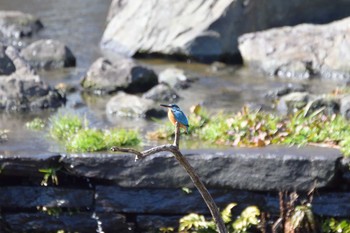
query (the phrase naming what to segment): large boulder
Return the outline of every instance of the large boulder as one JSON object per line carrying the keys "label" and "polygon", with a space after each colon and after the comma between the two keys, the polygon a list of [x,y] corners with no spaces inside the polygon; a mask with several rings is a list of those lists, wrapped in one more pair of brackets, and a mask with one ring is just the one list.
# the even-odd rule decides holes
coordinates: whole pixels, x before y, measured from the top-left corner
{"label": "large boulder", "polygon": [[7,74],[7,75],[11,74],[15,72],[18,74],[25,75],[36,75],[36,72],[29,63],[25,60],[24,60],[22,56],[20,55],[18,50],[12,46],[8,46],[5,51],[5,55],[10,59],[14,67],[14,71],[12,68],[11,71],[11,72]]}
{"label": "large boulder", "polygon": [[43,109],[53,108],[57,108],[61,106],[65,103],[65,97],[61,95],[58,91],[53,89],[42,81],[39,76],[33,75],[26,75],[20,74],[15,72],[9,76],[4,76],[0,77],[0,111],[14,112],[33,111]]}
{"label": "large boulder", "polygon": [[0,11],[0,33],[3,37],[12,38],[19,38],[25,36],[30,36],[34,33],[41,29],[43,26],[39,19],[35,16],[17,11]]}
{"label": "large boulder", "polygon": [[239,48],[246,65],[260,69],[269,74],[286,77],[308,78],[314,75],[319,75],[324,77],[339,78],[350,78],[350,35],[350,17],[345,19],[324,25],[318,25],[304,24],[293,27],[283,27],[260,32],[245,34],[239,38]]}
{"label": "large boulder", "polygon": [[50,108],[57,108],[63,105],[67,99],[56,90],[45,84],[31,67],[18,53],[16,49],[10,46],[5,49],[5,54],[11,61],[15,69],[16,70],[9,75],[0,76],[0,111],[14,112],[31,111]]}
{"label": "large boulder", "polygon": [[24,59],[28,61],[31,66],[35,68],[50,69],[66,67],[71,67],[76,65],[76,59],[72,52],[66,45],[59,41],[55,40],[48,39],[46,40],[40,40],[36,41],[29,45],[21,51],[21,55]]}
{"label": "large boulder", "polygon": [[143,117],[147,118],[156,117],[162,117],[166,115],[165,111],[159,107],[155,107],[155,104],[153,100],[143,98],[133,95],[127,94],[123,92],[119,92],[114,96],[107,102],[106,109],[107,114],[122,117]]}
{"label": "large boulder", "polygon": [[95,93],[100,94],[106,94],[114,92],[121,90],[131,93],[141,92],[145,92],[154,86],[158,84],[158,79],[156,74],[153,70],[146,67],[138,64],[134,61],[130,59],[122,59],[124,58],[110,60],[106,58],[99,58],[93,63],[83,79],[82,80],[81,84],[85,90]]}
{"label": "large boulder", "polygon": [[326,0],[298,0],[288,1],[270,0],[258,1],[236,0],[194,0],[190,1],[182,0],[156,1],[157,2],[132,0],[125,1],[113,0],[108,16],[108,25],[100,42],[103,49],[128,56],[132,56],[138,53],[157,53],[171,55],[191,56],[198,59],[213,60],[220,58],[231,58],[238,55],[237,38],[244,33],[265,29],[278,26],[293,25],[305,22],[323,23],[348,16],[350,1],[338,0],[330,2]]}

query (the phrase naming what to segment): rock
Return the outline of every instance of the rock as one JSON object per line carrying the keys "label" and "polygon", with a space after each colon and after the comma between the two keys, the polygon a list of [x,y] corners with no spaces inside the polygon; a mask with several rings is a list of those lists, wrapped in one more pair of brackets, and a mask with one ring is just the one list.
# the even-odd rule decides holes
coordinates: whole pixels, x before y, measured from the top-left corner
{"label": "rock", "polygon": [[290,114],[301,109],[306,106],[310,99],[310,94],[306,92],[293,92],[288,94],[281,97],[278,102],[276,107],[278,112],[284,115]]}
{"label": "rock", "polygon": [[111,93],[116,91],[121,90],[131,93],[144,92],[148,90],[154,86],[158,84],[158,79],[156,73],[152,70],[144,66],[137,64],[134,60],[124,59],[120,58],[120,59],[111,61],[105,58],[98,58],[92,65],[83,79],[81,85],[87,90],[96,93],[100,94],[104,94]]}
{"label": "rock", "polygon": [[285,115],[294,113],[303,109],[305,115],[309,115],[317,111],[322,111],[324,115],[329,115],[338,114],[340,111],[340,103],[341,99],[340,97],[325,95],[312,95],[306,92],[293,92],[283,96],[278,100],[277,107],[278,112]]}
{"label": "rock", "polygon": [[43,177],[43,173],[39,172],[39,169],[53,167],[59,167],[59,161],[62,156],[56,153],[40,152],[27,152],[23,151],[22,153],[12,153],[0,151],[0,159],[1,175],[12,176],[26,176]]}
{"label": "rock", "polygon": [[0,35],[1,33],[4,37],[11,38],[18,38],[26,36],[30,36],[40,30],[43,26],[39,19],[32,15],[24,13],[17,11],[0,11]]}
{"label": "rock", "polygon": [[[79,189],[55,187],[51,187],[19,186],[2,186],[0,190],[0,208],[13,208],[11,209],[20,208],[32,208],[36,208],[39,206],[44,206],[49,208],[53,207],[68,208],[92,208],[93,206],[94,193],[93,190],[83,189]],[[43,176],[43,173],[40,174]]]}
{"label": "rock", "polygon": [[185,74],[183,70],[175,68],[167,68],[166,70],[162,71],[159,75],[159,82],[161,83],[165,83],[171,87],[172,88],[187,88],[189,85],[189,81]]}
{"label": "rock", "polygon": [[16,69],[14,63],[13,65],[13,61],[9,58],[5,52],[5,47],[0,44],[0,75],[9,75],[14,72],[15,72]]}
{"label": "rock", "polygon": [[[330,216],[330,215],[338,217],[349,215],[350,211],[350,205],[344,203],[349,203],[350,199],[350,193],[326,193],[328,194],[319,195],[315,195],[315,196],[312,202],[313,210],[316,213],[321,216]],[[343,203],[346,204],[341,207],[340,208],[339,203]]]}
{"label": "rock", "polygon": [[[168,215],[184,215],[193,212],[203,214],[208,213],[208,209],[201,196],[195,188],[191,190],[192,192],[188,194],[183,191],[179,188],[176,189],[172,188],[165,189],[157,188],[124,188],[116,186],[96,186],[96,192],[97,196],[96,201],[96,208],[98,212],[112,212],[141,213],[145,214],[162,213]],[[227,204],[232,202],[241,203],[236,207],[241,210],[250,205],[259,205],[264,206],[266,202],[265,196],[262,194],[239,190],[232,190],[226,191],[222,190],[210,189],[209,191],[211,195],[220,209],[225,208]]]}
{"label": "rock", "polygon": [[245,34],[239,38],[239,48],[245,64],[251,67],[257,68],[268,74],[284,77],[303,78],[308,78],[315,75],[331,78],[350,78],[350,64],[347,62],[350,58],[350,37],[348,36],[350,29],[350,18],[346,18],[326,25],[318,25],[304,24],[293,27],[285,27],[272,29],[260,32]]}
{"label": "rock", "polygon": [[[193,150],[188,153],[184,152],[186,157],[197,172],[208,188],[226,188],[261,191],[288,190],[306,191],[313,187],[320,188],[328,188],[333,186],[336,182],[341,155],[340,151],[333,149],[314,147],[305,147],[301,148],[295,147],[270,146],[262,148],[234,148],[223,151]],[[139,162],[134,163],[134,156],[118,154],[118,156],[103,154],[72,154],[62,160],[65,167],[71,174],[100,179],[112,180],[115,184],[126,187],[170,188],[193,187],[191,180],[177,162],[173,156],[167,153],[150,156]]]}
{"label": "rock", "polygon": [[346,95],[340,99],[340,111],[341,115],[347,119],[348,121],[350,118],[350,95]]}
{"label": "rock", "polygon": [[176,102],[180,98],[178,94],[172,88],[165,84],[161,83],[151,89],[145,93],[143,94],[143,98],[149,99],[160,102],[172,102],[170,103]]}
{"label": "rock", "polygon": [[36,68],[48,69],[52,69],[66,67],[71,67],[76,65],[76,59],[70,49],[60,41],[48,39],[49,40],[40,40],[36,41],[29,45],[21,51],[21,56],[30,63],[30,65]]}
{"label": "rock", "polygon": [[99,221],[103,232],[118,232],[122,233],[129,232],[134,232],[132,227],[127,223],[125,221],[125,216],[119,214],[107,215],[96,215],[97,220],[89,213],[62,213],[57,216],[44,213],[17,213],[5,214],[3,215],[4,221],[11,231],[9,232],[55,232],[59,231],[70,232],[80,232],[93,233],[97,232]]}
{"label": "rock", "polygon": [[349,2],[341,0],[333,1],[331,5],[325,0],[317,0],[306,3],[301,0],[294,0],[290,2],[274,0],[261,2],[237,0],[208,0],[204,2],[200,0],[187,1],[183,0],[159,1],[155,2],[131,0],[127,1],[113,0],[108,15],[108,24],[101,41],[102,49],[132,57],[137,53],[159,54],[187,56],[202,60],[214,61],[213,60],[238,58],[237,38],[244,33],[261,30],[273,27],[289,25],[294,25],[305,22],[320,23],[325,23],[348,16]]}
{"label": "rock", "polygon": [[118,92],[118,94],[114,96],[107,102],[106,106],[106,110],[107,114],[119,116],[124,117],[143,117],[148,118],[155,117],[160,118],[158,117],[163,117],[167,114],[164,110],[159,107],[155,107],[154,101],[133,95],[127,94],[123,92]]}
{"label": "rock", "polygon": [[15,112],[28,111],[32,111],[40,109],[57,108],[65,104],[66,99],[64,95],[59,93],[57,90],[53,89],[43,82],[29,64],[22,58],[14,47],[8,46],[5,51],[5,56],[13,63],[14,71],[12,67],[10,75],[4,76],[0,76],[0,111]]}
{"label": "rock", "polygon": [[14,112],[33,111],[43,109],[53,108],[57,108],[63,105],[66,100],[65,96],[62,96],[58,91],[53,89],[40,80],[39,76],[23,74],[15,72],[9,76],[5,76],[0,78],[0,111]]}
{"label": "rock", "polygon": [[309,115],[318,110],[323,109],[322,111],[325,115],[329,115],[330,116],[336,114],[338,114],[340,110],[340,102],[339,98],[332,97],[328,96],[317,96],[317,97],[309,102],[307,108],[306,106],[307,112],[308,116]]}
{"label": "rock", "polygon": [[307,91],[307,87],[306,86],[302,84],[288,83],[288,84],[274,89],[267,92],[266,96],[268,99],[272,99],[274,100],[279,98],[285,95],[295,92],[305,92]]}
{"label": "rock", "polygon": [[13,63],[15,67],[16,74],[32,76],[37,74],[36,73],[35,71],[30,65],[30,64],[21,57],[18,50],[12,46],[8,46],[5,51],[5,54],[10,58]]}

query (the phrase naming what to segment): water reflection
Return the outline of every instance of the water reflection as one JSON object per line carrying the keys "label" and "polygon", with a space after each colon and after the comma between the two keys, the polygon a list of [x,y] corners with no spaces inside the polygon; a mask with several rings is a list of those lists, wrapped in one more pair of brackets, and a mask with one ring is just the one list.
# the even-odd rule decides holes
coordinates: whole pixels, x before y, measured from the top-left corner
{"label": "water reflection", "polygon": [[[94,60],[101,56],[99,48],[99,42],[105,26],[105,22],[110,0],[45,0],[1,0],[1,10],[19,10],[36,15],[41,19],[45,27],[34,39],[43,38],[52,38],[60,40],[69,46],[77,58],[77,67],[39,73],[42,78],[52,86],[62,83],[68,83],[76,88],[76,92],[67,94],[67,104],[56,112],[47,111],[31,114],[0,114],[0,129],[10,129],[9,141],[0,145],[2,151],[39,150],[57,151],[63,149],[54,142],[46,137],[45,133],[39,133],[28,130],[24,126],[26,122],[38,116],[45,119],[52,115],[70,112],[86,117],[93,127],[99,128],[122,127],[139,129],[143,133],[157,127],[157,123],[143,119],[127,118],[120,118],[107,115],[105,109],[106,104],[110,96],[98,97],[81,93],[80,80]],[[159,72],[169,67],[176,67],[184,70],[196,79],[189,89],[177,90],[181,98],[178,104],[188,115],[191,105],[202,103],[211,113],[223,110],[230,112],[237,112],[244,104],[252,103],[258,106],[271,104],[265,99],[266,92],[285,85],[290,82],[306,84],[313,93],[323,93],[331,91],[339,83],[330,81],[310,80],[289,80],[267,77],[257,72],[251,72],[240,66],[230,66],[219,64],[213,66],[190,62],[182,62],[157,59],[140,59],[139,61],[150,66]],[[183,144],[184,148],[203,147],[203,145],[193,143]],[[150,141],[146,144],[158,143]]]}

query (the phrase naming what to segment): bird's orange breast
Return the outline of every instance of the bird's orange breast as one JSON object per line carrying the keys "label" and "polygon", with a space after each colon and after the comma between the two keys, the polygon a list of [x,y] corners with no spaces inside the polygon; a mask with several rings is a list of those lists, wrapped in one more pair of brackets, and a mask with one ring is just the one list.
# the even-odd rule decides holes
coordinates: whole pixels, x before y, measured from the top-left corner
{"label": "bird's orange breast", "polygon": [[[168,117],[170,121],[173,125],[176,125],[177,120],[176,119],[171,109],[169,109],[168,112]],[[180,128],[182,128],[186,130],[187,130],[187,127],[179,122],[178,123]]]}

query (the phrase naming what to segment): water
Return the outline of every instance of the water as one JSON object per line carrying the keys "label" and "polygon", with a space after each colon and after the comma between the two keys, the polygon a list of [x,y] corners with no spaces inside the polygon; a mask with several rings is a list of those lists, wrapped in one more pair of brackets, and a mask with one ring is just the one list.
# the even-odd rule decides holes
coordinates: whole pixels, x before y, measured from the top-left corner
{"label": "water", "polygon": [[[41,77],[52,86],[62,82],[68,83],[80,89],[79,81],[94,60],[101,56],[98,44],[105,27],[107,13],[111,0],[26,0],[0,0],[0,10],[18,10],[38,16],[41,20],[45,28],[31,40],[42,38],[50,38],[57,39],[67,44],[76,56],[77,60],[77,67],[72,68],[40,73]],[[211,113],[223,110],[230,112],[237,112],[244,104],[251,103],[256,105],[269,104],[264,97],[269,90],[279,87],[291,81],[268,77],[257,73],[249,72],[246,68],[239,66],[230,66],[218,71],[213,71],[212,66],[190,62],[178,62],[156,59],[148,60],[144,59],[140,61],[160,71],[168,67],[177,67],[185,70],[193,76],[198,77],[197,81],[192,84],[191,88],[178,91],[182,98],[178,104],[188,113],[191,106],[198,103],[203,104]],[[58,113],[73,112],[86,117],[91,123],[93,127],[101,128],[120,127],[140,128],[142,133],[155,127],[155,123],[139,119],[119,119],[105,115],[105,105],[110,97],[99,97],[84,95],[79,91],[68,95],[67,105],[55,112],[47,112],[19,115],[0,114],[0,129],[10,129],[9,141],[0,145],[0,153],[9,154],[18,151],[59,151],[64,149],[47,138],[45,133],[32,132],[24,127],[25,123],[37,116],[45,118]],[[312,80],[310,81],[292,81],[297,83],[305,83],[309,85],[311,90],[317,93],[330,91],[336,86],[337,82]]]}

